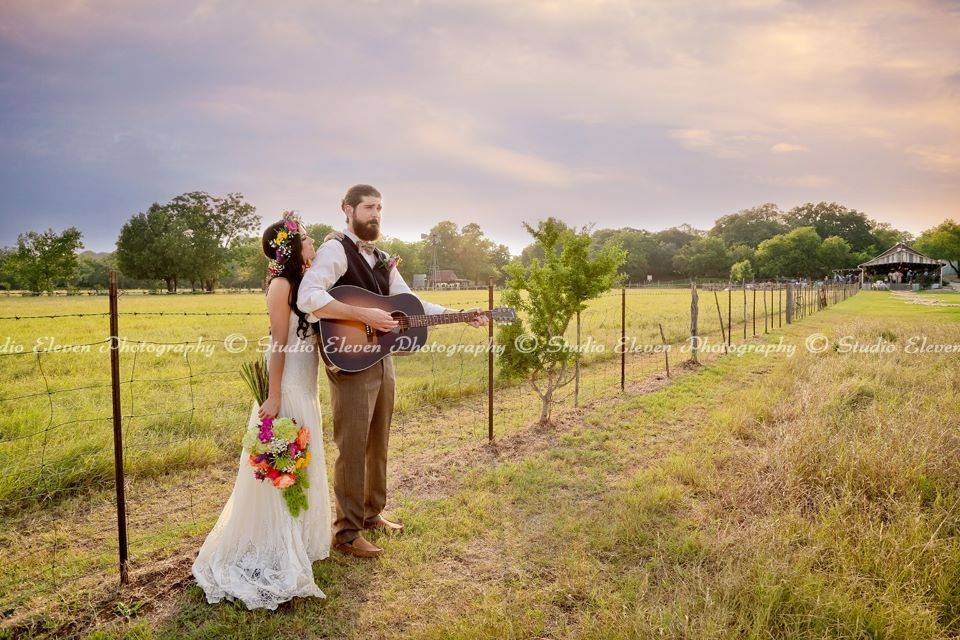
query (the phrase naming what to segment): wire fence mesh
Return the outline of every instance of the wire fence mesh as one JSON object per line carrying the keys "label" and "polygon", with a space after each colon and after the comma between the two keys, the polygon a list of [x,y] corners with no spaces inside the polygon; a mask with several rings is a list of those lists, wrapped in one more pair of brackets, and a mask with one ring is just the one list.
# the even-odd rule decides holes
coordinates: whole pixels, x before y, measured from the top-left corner
{"label": "wire fence mesh", "polygon": [[[75,608],[94,597],[95,587],[118,583],[119,554],[112,401],[113,389],[119,390],[128,562],[133,572],[177,553],[194,551],[197,538],[210,529],[236,478],[240,436],[254,406],[237,371],[254,347],[266,345],[267,316],[260,297],[236,294],[213,308],[200,309],[202,298],[191,299],[192,310],[169,310],[162,299],[119,292],[117,345],[109,335],[109,314],[96,311],[96,299],[78,300],[79,311],[60,314],[26,313],[0,316],[11,328],[0,357],[3,368],[0,401],[0,461],[6,471],[0,483],[0,559],[7,568],[0,580],[0,616],[10,622],[26,612],[52,606]],[[495,358],[492,388],[488,382],[488,332],[464,324],[436,326],[423,353],[395,358],[397,389],[391,455],[486,438],[491,415],[497,439],[511,436],[510,429],[538,418],[541,403],[529,384],[507,378]],[[691,288],[628,289],[610,291],[589,302],[563,335],[568,344],[577,346],[579,373],[567,371],[573,382],[560,390],[556,399],[561,409],[603,400],[689,358],[691,329]],[[705,285],[698,288],[697,332],[702,344],[724,345],[760,336],[855,293],[855,286],[811,287]],[[423,292],[422,297],[455,309],[486,309],[490,304],[490,291]],[[321,383],[321,405],[325,432],[330,433],[328,395]],[[118,379],[111,379],[111,349],[119,358]],[[495,290],[492,306],[501,306],[504,292]],[[336,455],[326,437],[328,461]],[[13,344],[31,344],[30,349],[9,348]]]}

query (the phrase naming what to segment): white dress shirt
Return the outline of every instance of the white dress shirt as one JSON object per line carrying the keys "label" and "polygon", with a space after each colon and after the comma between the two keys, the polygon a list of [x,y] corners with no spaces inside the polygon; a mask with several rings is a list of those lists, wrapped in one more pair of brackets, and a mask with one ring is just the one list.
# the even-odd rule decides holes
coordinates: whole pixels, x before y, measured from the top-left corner
{"label": "white dress shirt", "polygon": [[[319,319],[312,312],[323,307],[334,299],[327,291],[347,270],[348,264],[344,246],[339,240],[332,239],[319,246],[311,265],[305,273],[298,290],[297,306],[306,316],[307,321],[316,323]],[[412,292],[395,266],[389,273],[389,295]],[[426,315],[433,315],[453,311],[442,306],[421,299]],[[372,268],[376,262],[376,257],[373,252],[359,251]],[[360,239],[350,230],[345,228],[341,231],[355,242]],[[390,256],[381,250],[388,260]]]}

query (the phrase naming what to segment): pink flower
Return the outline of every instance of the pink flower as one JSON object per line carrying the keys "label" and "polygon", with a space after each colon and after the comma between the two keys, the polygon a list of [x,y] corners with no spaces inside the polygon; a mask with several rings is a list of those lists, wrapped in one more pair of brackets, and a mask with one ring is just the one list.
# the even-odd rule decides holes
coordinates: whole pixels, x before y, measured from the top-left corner
{"label": "pink flower", "polygon": [[272,427],[273,422],[273,418],[269,417],[265,417],[261,422],[261,427]]}
{"label": "pink flower", "polygon": [[283,489],[287,488],[291,486],[295,483],[295,479],[293,475],[289,474],[283,474],[278,477],[273,479],[273,483],[275,487],[279,489]]}
{"label": "pink flower", "polygon": [[292,442],[288,447],[288,454],[291,458],[296,456],[299,452],[299,448],[296,442]]}
{"label": "pink flower", "polygon": [[287,220],[285,224],[285,227],[290,231],[296,231],[298,230],[298,226],[296,221],[292,220]]}

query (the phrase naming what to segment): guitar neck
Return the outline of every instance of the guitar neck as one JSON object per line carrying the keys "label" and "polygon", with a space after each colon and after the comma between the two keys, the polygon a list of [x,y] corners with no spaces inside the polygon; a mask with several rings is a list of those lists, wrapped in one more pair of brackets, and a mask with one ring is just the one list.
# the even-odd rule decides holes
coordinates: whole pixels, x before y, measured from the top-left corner
{"label": "guitar neck", "polygon": [[478,313],[481,315],[490,316],[490,311],[473,311],[469,312],[444,313],[431,315],[425,314],[407,316],[406,320],[409,322],[409,326],[420,327],[454,323],[468,322],[474,319]]}

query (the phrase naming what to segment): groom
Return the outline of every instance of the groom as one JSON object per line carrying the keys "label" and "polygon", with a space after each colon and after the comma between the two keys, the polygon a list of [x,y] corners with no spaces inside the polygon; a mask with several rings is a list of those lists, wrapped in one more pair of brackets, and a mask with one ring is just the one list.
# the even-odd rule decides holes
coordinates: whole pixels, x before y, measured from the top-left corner
{"label": "groom", "polygon": [[[377,529],[390,533],[402,531],[404,525],[390,521],[381,514],[386,502],[386,470],[388,439],[394,403],[395,379],[392,355],[373,366],[357,373],[326,371],[330,386],[335,441],[339,451],[334,474],[334,490],[336,501],[336,519],[334,523],[334,548],[349,555],[368,558],[382,555],[382,550],[362,536],[362,530]],[[373,244],[380,238],[381,195],[374,187],[360,184],[350,188],[340,204],[348,226],[320,246],[299,287],[297,305],[311,323],[323,318],[359,321],[379,331],[390,331],[398,325],[390,314],[380,309],[349,305],[334,299],[327,291],[333,286],[354,285],[383,296],[411,292],[396,267],[388,265],[387,255]],[[455,311],[421,300],[426,314],[430,315]],[[478,327],[486,325],[486,316],[479,315],[469,324]]]}

